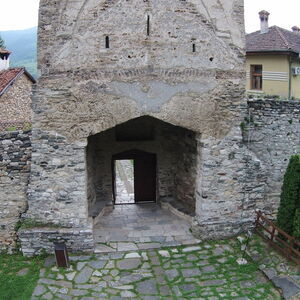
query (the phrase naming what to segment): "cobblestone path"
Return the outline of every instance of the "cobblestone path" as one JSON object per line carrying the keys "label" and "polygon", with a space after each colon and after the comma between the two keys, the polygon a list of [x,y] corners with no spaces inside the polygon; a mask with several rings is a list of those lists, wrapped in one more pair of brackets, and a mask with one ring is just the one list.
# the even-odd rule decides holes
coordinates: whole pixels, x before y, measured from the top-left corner
{"label": "cobblestone path", "polygon": [[281,299],[280,295],[273,285],[259,270],[257,264],[251,263],[241,266],[236,263],[236,259],[241,256],[240,246],[236,239],[223,241],[202,243],[191,246],[180,246],[161,249],[131,252],[120,252],[105,254],[96,254],[92,256],[71,256],[72,267],[67,270],[58,270],[55,266],[52,258],[46,259],[45,268],[41,270],[38,284],[31,299],[116,299],[206,299],[210,300],[219,299],[258,299],[262,300]]}

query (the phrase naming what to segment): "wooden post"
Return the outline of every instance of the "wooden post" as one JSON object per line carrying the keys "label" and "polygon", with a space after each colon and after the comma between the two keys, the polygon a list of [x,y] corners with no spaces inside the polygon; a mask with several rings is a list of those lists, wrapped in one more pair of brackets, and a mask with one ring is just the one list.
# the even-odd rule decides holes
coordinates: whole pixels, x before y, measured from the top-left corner
{"label": "wooden post", "polygon": [[271,241],[273,241],[276,228],[273,226],[271,236]]}
{"label": "wooden post", "polygon": [[55,252],[56,262],[58,267],[68,268],[69,266],[69,261],[67,249],[65,243],[54,243]]}

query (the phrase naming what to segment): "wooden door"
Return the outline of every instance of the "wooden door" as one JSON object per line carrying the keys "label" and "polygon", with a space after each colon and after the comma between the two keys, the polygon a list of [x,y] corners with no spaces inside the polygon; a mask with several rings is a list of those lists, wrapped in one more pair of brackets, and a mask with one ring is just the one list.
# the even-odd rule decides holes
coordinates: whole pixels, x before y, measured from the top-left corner
{"label": "wooden door", "polygon": [[156,154],[145,153],[141,155],[137,155],[134,159],[134,179],[135,201],[136,203],[147,202],[156,202]]}

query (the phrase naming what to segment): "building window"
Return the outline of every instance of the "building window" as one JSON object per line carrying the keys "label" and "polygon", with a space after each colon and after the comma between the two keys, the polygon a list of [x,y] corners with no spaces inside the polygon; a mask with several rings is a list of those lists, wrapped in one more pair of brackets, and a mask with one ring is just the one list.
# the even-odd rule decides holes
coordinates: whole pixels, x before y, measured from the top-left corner
{"label": "building window", "polygon": [[251,65],[251,89],[256,90],[262,90],[262,65]]}
{"label": "building window", "polygon": [[150,17],[148,14],[147,19],[147,36],[150,36]]}
{"label": "building window", "polygon": [[105,48],[108,49],[110,48],[110,45],[109,36],[106,36],[105,39]]}

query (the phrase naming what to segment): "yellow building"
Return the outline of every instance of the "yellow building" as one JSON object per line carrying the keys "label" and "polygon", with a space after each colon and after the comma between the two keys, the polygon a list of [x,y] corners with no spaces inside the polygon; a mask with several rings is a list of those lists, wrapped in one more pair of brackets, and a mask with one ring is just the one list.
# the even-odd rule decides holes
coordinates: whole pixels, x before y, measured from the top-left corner
{"label": "yellow building", "polygon": [[276,26],[268,27],[268,20],[269,14],[266,10],[259,13],[261,24],[261,30],[246,35],[246,66],[247,84],[246,89],[249,94],[279,95],[281,98],[300,99],[300,29],[295,26],[289,31]]}

